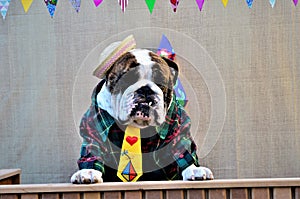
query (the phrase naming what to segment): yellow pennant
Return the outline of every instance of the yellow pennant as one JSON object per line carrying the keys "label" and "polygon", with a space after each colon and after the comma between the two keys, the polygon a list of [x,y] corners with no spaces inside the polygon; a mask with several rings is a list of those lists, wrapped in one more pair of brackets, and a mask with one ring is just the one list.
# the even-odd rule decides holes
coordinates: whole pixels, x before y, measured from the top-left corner
{"label": "yellow pennant", "polygon": [[118,168],[117,176],[124,182],[133,182],[137,181],[139,177],[143,174],[142,167],[142,159],[141,146],[140,129],[135,127],[129,126],[128,125],[125,131],[125,132],[122,146]]}
{"label": "yellow pennant", "polygon": [[228,1],[229,0],[222,0],[222,2],[225,8],[226,8]]}
{"label": "yellow pennant", "polygon": [[21,0],[21,2],[23,6],[25,12],[27,13],[27,12],[31,5],[33,1],[34,0]]}

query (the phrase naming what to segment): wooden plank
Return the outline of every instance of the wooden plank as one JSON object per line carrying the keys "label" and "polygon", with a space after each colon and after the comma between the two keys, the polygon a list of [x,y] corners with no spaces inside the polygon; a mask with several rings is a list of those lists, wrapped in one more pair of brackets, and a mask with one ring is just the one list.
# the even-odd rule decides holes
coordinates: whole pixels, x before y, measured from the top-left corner
{"label": "wooden plank", "polygon": [[187,198],[190,199],[206,199],[205,196],[205,190],[203,189],[190,189],[192,190],[187,190]]}
{"label": "wooden plank", "polygon": [[21,170],[19,169],[3,169],[1,170],[0,171],[0,185],[19,184],[20,184],[20,178]]}
{"label": "wooden plank", "polygon": [[209,197],[207,198],[212,199],[226,199],[226,189],[209,189]]}
{"label": "wooden plank", "polygon": [[126,191],[151,190],[158,190],[165,189],[163,190],[184,189],[202,189],[237,188],[252,188],[279,187],[300,187],[300,178],[284,178],[280,179],[234,179],[203,181],[152,181],[144,182],[126,183],[126,186],[123,182],[117,183],[118,182],[113,183],[109,182],[96,184],[80,185],[80,186],[68,183],[48,184],[34,184],[12,185],[4,185],[0,186],[0,194],[19,193],[34,193],[59,192],[63,193],[66,192],[82,192],[105,191],[121,191],[128,190]]}
{"label": "wooden plank", "polygon": [[117,192],[108,191],[110,192],[104,192],[103,195],[103,199],[121,199],[122,197],[122,196],[121,192],[115,191]]}
{"label": "wooden plank", "polygon": [[12,176],[19,175],[21,174],[21,169],[0,169],[0,180],[3,179],[8,178]]}
{"label": "wooden plank", "polygon": [[183,190],[167,190],[166,193],[166,199],[184,199],[184,194]]}
{"label": "wooden plank", "polygon": [[252,192],[251,196],[252,194],[252,199],[270,199],[270,195],[269,188],[254,188],[250,191]]}
{"label": "wooden plank", "polygon": [[38,194],[22,194],[21,197],[21,199],[39,199],[39,198]]}
{"label": "wooden plank", "polygon": [[100,199],[100,193],[98,192],[91,192],[89,193],[84,193],[83,198],[84,199]]}
{"label": "wooden plank", "polygon": [[155,191],[149,190],[151,191],[145,191],[145,199],[163,199],[163,192],[161,191]]}
{"label": "wooden plank", "polygon": [[59,199],[59,194],[55,193],[46,193],[42,194],[42,199]]}
{"label": "wooden plank", "polygon": [[0,181],[0,185],[12,185],[13,183],[12,179],[10,176],[9,178],[1,179]]}
{"label": "wooden plank", "polygon": [[273,198],[276,199],[292,199],[292,193],[291,188],[274,188],[273,191]]}
{"label": "wooden plank", "polygon": [[18,195],[14,194],[9,194],[5,195],[0,195],[0,199],[18,199]]}
{"label": "wooden plank", "polygon": [[125,194],[125,199],[142,199],[142,192],[140,191],[126,191]]}
{"label": "wooden plank", "polygon": [[63,199],[80,199],[80,193],[63,193],[62,198]]}
{"label": "wooden plank", "polygon": [[245,188],[233,188],[235,189],[230,189],[230,199],[249,199],[248,196],[248,190]]}
{"label": "wooden plank", "polygon": [[298,187],[296,188],[295,189],[295,199],[300,199],[300,188]]}

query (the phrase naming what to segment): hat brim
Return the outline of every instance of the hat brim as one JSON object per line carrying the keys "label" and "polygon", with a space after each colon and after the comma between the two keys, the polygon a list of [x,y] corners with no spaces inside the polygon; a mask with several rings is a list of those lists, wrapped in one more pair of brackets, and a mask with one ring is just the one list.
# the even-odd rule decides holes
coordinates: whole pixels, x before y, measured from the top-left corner
{"label": "hat brim", "polygon": [[115,62],[115,61],[128,52],[136,47],[136,43],[134,38],[133,35],[130,35],[127,37],[122,41],[113,43],[106,48],[104,50],[101,54],[100,57],[100,62],[97,68],[94,70],[93,75],[101,79],[105,76],[106,73],[111,67]]}

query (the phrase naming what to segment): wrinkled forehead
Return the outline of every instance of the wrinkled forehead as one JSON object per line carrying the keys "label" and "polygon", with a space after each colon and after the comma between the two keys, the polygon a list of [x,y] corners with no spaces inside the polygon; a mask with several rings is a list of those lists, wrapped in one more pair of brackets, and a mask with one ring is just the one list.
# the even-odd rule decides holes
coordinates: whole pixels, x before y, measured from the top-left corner
{"label": "wrinkled forehead", "polygon": [[138,64],[143,65],[151,65],[155,63],[152,59],[151,56],[152,52],[146,49],[134,49],[130,51],[129,52],[134,55],[136,60]]}

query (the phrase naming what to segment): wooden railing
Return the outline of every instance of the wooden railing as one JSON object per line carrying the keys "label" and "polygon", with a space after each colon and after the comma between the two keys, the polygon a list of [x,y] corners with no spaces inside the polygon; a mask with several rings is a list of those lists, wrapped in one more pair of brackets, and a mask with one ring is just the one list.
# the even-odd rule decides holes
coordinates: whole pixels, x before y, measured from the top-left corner
{"label": "wooden railing", "polygon": [[0,199],[300,199],[300,178],[272,178],[270,179],[239,179],[204,181],[190,181],[186,182],[182,181],[167,181],[123,183],[108,183],[85,185],[61,184],[32,184],[10,185],[0,185]]}
{"label": "wooden railing", "polygon": [[0,185],[19,184],[20,184],[20,181],[21,169],[1,169],[0,172]]}

